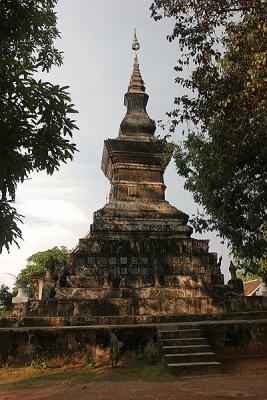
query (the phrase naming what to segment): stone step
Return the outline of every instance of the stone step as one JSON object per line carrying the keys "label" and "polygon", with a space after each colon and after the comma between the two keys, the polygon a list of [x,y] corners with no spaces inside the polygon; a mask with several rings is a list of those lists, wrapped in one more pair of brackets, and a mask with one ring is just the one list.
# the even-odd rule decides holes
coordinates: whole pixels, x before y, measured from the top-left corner
{"label": "stone step", "polygon": [[215,361],[215,354],[212,352],[199,352],[197,353],[190,353],[182,354],[184,353],[178,354],[165,354],[165,359],[167,364],[179,363],[183,363],[188,362],[186,363],[203,362]]}
{"label": "stone step", "polygon": [[174,330],[168,330],[164,331],[159,330],[158,333],[161,339],[169,339],[188,338],[192,338],[201,337],[202,331],[199,329],[182,329],[178,330],[172,329]]}
{"label": "stone step", "polygon": [[206,338],[202,337],[197,337],[195,338],[174,338],[168,339],[162,338],[161,341],[162,346],[178,346],[197,345],[206,345],[207,343],[207,342]]}
{"label": "stone step", "polygon": [[177,346],[173,345],[175,346],[162,346],[163,352],[166,354],[179,354],[196,353],[210,351],[210,346],[208,345],[193,345]]}
{"label": "stone step", "polygon": [[157,326],[158,331],[164,331],[181,330],[196,329],[200,329],[194,326],[194,324],[185,324],[183,323],[182,325],[178,324],[171,323],[169,324],[161,324]]}
{"label": "stone step", "polygon": [[161,324],[157,326],[157,329],[159,332],[162,331],[177,330],[177,324],[166,324],[166,325]]}
{"label": "stone step", "polygon": [[210,361],[212,362],[194,362],[176,363],[172,363],[168,364],[169,369],[171,374],[176,375],[184,376],[205,375],[213,375],[221,373],[221,365],[220,363],[215,361]]}

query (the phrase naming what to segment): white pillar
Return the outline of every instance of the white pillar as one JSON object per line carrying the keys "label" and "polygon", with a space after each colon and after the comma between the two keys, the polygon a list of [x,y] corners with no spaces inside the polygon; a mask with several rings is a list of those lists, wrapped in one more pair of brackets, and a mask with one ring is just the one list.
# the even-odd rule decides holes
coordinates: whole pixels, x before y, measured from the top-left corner
{"label": "white pillar", "polygon": [[45,279],[42,278],[38,279],[38,300],[42,300],[42,294],[43,290],[44,280]]}

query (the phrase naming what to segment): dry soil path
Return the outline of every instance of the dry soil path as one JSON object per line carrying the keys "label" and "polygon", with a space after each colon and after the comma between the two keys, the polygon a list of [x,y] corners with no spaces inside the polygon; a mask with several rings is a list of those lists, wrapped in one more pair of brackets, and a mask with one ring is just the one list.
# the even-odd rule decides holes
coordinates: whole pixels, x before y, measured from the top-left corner
{"label": "dry soil path", "polygon": [[228,373],[223,375],[180,379],[174,382],[149,382],[139,381],[117,382],[92,382],[85,384],[58,385],[54,386],[29,389],[11,390],[0,390],[0,400],[93,400],[243,400],[267,400],[267,366],[266,362],[260,363],[255,359],[242,364],[240,370],[236,369],[232,374]]}

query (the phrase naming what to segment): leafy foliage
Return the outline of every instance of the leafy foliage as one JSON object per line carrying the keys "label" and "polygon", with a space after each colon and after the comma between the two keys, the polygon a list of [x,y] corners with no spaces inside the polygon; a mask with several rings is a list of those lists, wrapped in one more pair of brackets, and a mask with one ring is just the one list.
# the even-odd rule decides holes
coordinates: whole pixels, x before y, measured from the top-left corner
{"label": "leafy foliage", "polygon": [[13,297],[11,292],[8,286],[7,286],[3,284],[0,287],[0,305],[2,309],[2,306],[4,310],[10,310],[12,306],[12,297]]}
{"label": "leafy foliage", "polygon": [[165,170],[171,160],[175,148],[175,144],[172,142],[167,142],[164,140],[163,139],[164,145],[164,152],[161,161],[161,165],[163,170]]}
{"label": "leafy foliage", "polygon": [[49,72],[53,65],[60,66],[62,62],[62,54],[53,45],[54,40],[60,36],[56,24],[56,15],[54,10],[57,0],[2,0],[0,4],[0,130],[0,158],[1,162],[0,177],[0,253],[4,245],[8,251],[11,244],[21,238],[21,231],[18,226],[21,217],[11,205],[15,198],[17,184],[26,180],[31,172],[43,170],[50,174],[59,169],[61,163],[72,159],[76,148],[75,144],[70,142],[73,132],[77,128],[70,115],[75,112],[66,88],[36,79],[38,72]]}
{"label": "leafy foliage", "polygon": [[259,276],[250,272],[245,271],[247,270],[242,269],[237,272],[237,278],[242,280],[243,282],[247,282],[251,280],[253,280],[259,278]]}
{"label": "leafy foliage", "polygon": [[21,221],[22,216],[17,213],[15,208],[11,206],[8,202],[0,200],[0,254],[2,247],[5,245],[9,250],[9,244],[13,242],[18,245],[18,239],[21,238],[21,231],[17,224],[17,223]]}
{"label": "leafy foliage", "polygon": [[[187,124],[186,136],[176,148],[174,154],[178,173],[186,178],[185,188],[192,192],[195,201],[202,206],[203,212],[199,211],[194,221],[195,228],[200,232],[209,229],[217,229],[223,238],[227,239],[233,253],[240,260],[244,259],[251,268],[261,261],[266,265],[267,244],[264,235],[266,229],[267,179],[267,117],[267,67],[267,3],[259,0],[247,0],[219,1],[155,0],[151,7],[153,17],[157,20],[163,17],[173,17],[175,21],[173,33],[168,36],[169,41],[177,40],[183,55],[174,69],[180,74],[175,81],[187,91],[174,99],[176,108],[167,115],[171,118],[171,129],[173,133],[179,124]],[[188,77],[188,66],[192,71]]]}
{"label": "leafy foliage", "polygon": [[42,252],[35,253],[28,258],[26,266],[22,269],[17,279],[26,283],[28,295],[33,298],[34,292],[34,285],[33,278],[35,274],[39,274],[44,273],[48,265],[52,260],[53,266],[54,264],[56,270],[60,270],[61,266],[70,267],[70,262],[69,253],[66,247],[62,246],[63,247],[55,247]]}

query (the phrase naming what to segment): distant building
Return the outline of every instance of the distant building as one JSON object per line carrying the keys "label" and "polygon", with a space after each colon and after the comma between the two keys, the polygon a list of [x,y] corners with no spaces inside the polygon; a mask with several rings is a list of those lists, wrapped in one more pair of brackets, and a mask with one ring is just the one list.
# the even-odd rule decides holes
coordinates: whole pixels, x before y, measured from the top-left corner
{"label": "distant building", "polygon": [[245,282],[244,283],[244,288],[245,296],[253,296],[260,295],[259,290],[260,292],[260,286],[262,282],[261,278],[259,278]]}

